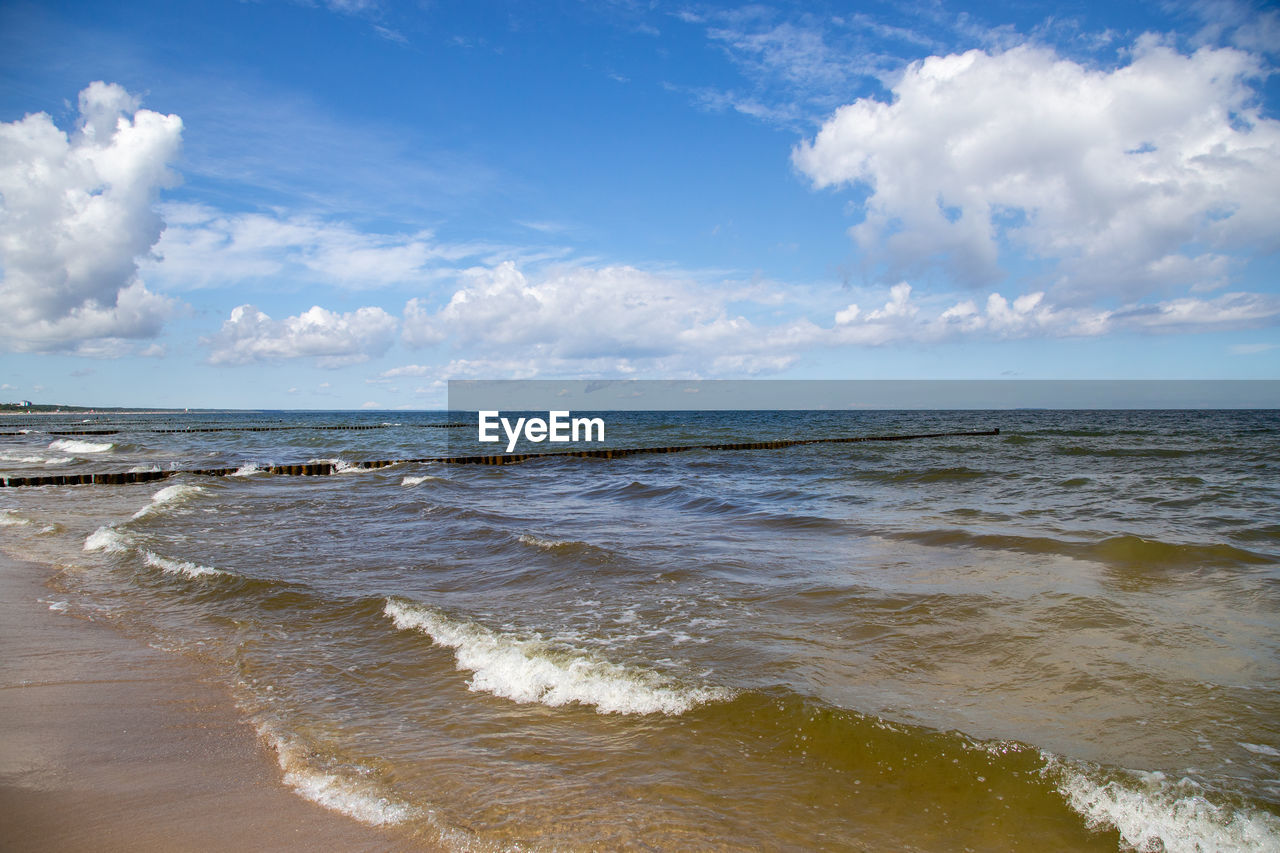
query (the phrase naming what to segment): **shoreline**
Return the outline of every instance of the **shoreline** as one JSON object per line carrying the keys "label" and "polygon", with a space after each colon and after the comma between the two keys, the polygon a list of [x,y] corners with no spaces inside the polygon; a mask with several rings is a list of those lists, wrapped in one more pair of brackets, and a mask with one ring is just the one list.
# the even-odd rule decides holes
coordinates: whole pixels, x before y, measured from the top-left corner
{"label": "shoreline", "polygon": [[0,749],[0,835],[15,849],[42,851],[314,850],[335,849],[358,851],[422,849],[396,830],[370,827],[304,799],[285,786],[273,755],[234,704],[228,690],[195,661],[157,650],[101,624],[52,610],[49,603],[63,599],[47,587],[48,568],[0,553],[0,720],[4,720]]}

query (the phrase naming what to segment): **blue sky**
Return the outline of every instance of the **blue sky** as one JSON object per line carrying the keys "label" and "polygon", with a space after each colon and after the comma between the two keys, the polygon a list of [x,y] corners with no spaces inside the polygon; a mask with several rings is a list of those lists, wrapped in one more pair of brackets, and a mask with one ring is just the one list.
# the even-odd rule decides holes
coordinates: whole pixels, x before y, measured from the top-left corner
{"label": "blue sky", "polygon": [[1217,0],[1147,3],[561,3],[223,2],[21,3],[0,5],[0,398],[106,405],[265,408],[439,408],[448,378],[762,378],[945,379],[1277,378],[1280,374],[1280,80],[1280,14],[1263,4]]}

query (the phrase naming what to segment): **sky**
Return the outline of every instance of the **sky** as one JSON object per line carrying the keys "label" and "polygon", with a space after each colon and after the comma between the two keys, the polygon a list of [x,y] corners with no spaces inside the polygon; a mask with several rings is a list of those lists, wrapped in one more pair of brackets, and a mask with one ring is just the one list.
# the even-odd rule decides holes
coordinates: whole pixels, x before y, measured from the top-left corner
{"label": "sky", "polygon": [[0,1],[0,400],[188,408],[441,409],[451,379],[1280,379],[1280,10],[1244,0],[778,3],[293,0],[85,3]]}

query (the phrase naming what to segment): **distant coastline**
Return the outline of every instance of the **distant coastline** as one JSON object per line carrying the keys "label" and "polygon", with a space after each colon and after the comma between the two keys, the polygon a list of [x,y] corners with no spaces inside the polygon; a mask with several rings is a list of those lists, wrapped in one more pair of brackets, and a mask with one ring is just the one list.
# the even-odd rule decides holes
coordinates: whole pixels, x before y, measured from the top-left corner
{"label": "distant coastline", "polygon": [[196,413],[218,413],[232,411],[224,409],[143,408],[111,407],[91,407],[57,404],[45,404],[33,403],[25,405],[18,403],[0,403],[0,415],[67,414],[173,414]]}

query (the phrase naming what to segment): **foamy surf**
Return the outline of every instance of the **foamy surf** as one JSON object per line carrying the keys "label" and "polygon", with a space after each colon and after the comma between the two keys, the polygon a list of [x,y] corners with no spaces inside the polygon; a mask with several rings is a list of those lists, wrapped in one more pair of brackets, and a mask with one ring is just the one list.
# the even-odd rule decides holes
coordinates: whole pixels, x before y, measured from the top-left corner
{"label": "foamy surf", "polygon": [[61,456],[53,457],[25,455],[0,454],[0,461],[7,462],[15,462],[20,464],[37,465],[45,465],[49,466],[66,464],[72,461],[72,457],[68,456]]}
{"label": "foamy surf", "polygon": [[192,578],[198,578],[216,576],[230,576],[228,572],[186,561],[167,558],[143,548],[140,553],[148,566],[158,568],[167,573],[183,575]]}
{"label": "foamy surf", "polygon": [[1280,850],[1280,819],[1257,809],[1211,802],[1200,784],[1188,779],[1172,780],[1163,773],[1126,771],[1107,774],[1077,762],[1068,763],[1047,755],[1046,772],[1057,781],[1057,789],[1073,810],[1083,816],[1090,829],[1118,830],[1123,844],[1137,851],[1169,853],[1203,853],[1207,851],[1249,850]]}
{"label": "foamy surf", "polygon": [[1280,751],[1273,747],[1261,744],[1257,744],[1246,742],[1238,742],[1238,745],[1250,752],[1259,755],[1271,757],[1280,757]]}
{"label": "foamy surf", "polygon": [[418,485],[425,482],[445,479],[445,478],[429,475],[422,475],[418,476],[406,476],[402,479],[401,486],[411,486]]}
{"label": "foamy surf", "polygon": [[533,638],[524,638],[497,632],[472,622],[452,618],[433,608],[388,598],[383,612],[400,630],[416,630],[429,636],[436,644],[454,649],[457,668],[474,673],[467,686],[473,691],[485,692],[520,703],[539,703],[553,707],[576,703],[595,707],[602,714],[654,714],[679,715],[700,704],[732,698],[730,692],[722,688],[680,686],[655,673],[602,660],[582,650]]}
{"label": "foamy surf", "polygon": [[72,454],[81,454],[102,453],[112,450],[115,445],[108,442],[100,443],[71,439],[56,439],[48,445],[49,449]]}
{"label": "foamy surf", "polygon": [[575,544],[579,544],[569,540],[557,540],[545,539],[528,534],[521,534],[517,538],[520,543],[544,550],[551,551]]}
{"label": "foamy surf", "polygon": [[286,784],[302,797],[326,808],[372,826],[396,825],[412,818],[419,812],[414,807],[379,794],[371,784],[313,768],[306,762],[306,751],[265,724],[259,723],[258,731],[273,747]]}
{"label": "foamy surf", "polygon": [[185,484],[174,484],[161,489],[152,496],[151,502],[135,513],[131,518],[135,520],[160,511],[167,506],[175,504],[205,492],[203,487]]}
{"label": "foamy surf", "polygon": [[344,474],[368,470],[355,463],[339,458],[317,458],[308,460],[307,464],[332,464],[334,474]]}
{"label": "foamy surf", "polygon": [[540,548],[544,551],[555,551],[553,550],[571,543],[563,539],[542,539],[526,533],[522,533],[515,538],[521,543],[536,548]]}
{"label": "foamy surf", "polygon": [[231,576],[229,572],[186,561],[165,557],[145,548],[138,546],[132,534],[118,527],[108,525],[99,528],[87,537],[83,546],[83,551],[96,551],[116,554],[135,552],[141,557],[146,565],[170,574],[182,575],[193,579],[220,576]]}
{"label": "foamy surf", "polygon": [[32,524],[32,520],[7,509],[0,512],[0,526],[27,526]]}
{"label": "foamy surf", "polygon": [[124,553],[132,549],[133,543],[129,533],[111,525],[100,527],[87,537],[83,546],[83,551],[99,551],[111,553]]}

